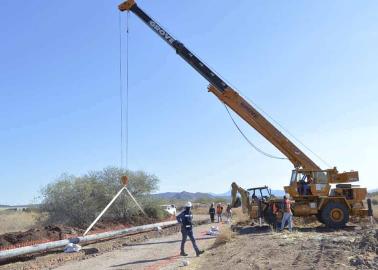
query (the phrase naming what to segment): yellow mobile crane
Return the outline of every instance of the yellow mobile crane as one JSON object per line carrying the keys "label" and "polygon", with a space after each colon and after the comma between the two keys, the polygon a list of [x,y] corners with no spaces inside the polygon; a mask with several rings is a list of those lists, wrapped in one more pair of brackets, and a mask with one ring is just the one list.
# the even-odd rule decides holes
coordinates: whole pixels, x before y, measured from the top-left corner
{"label": "yellow mobile crane", "polygon": [[[320,221],[329,227],[338,228],[344,226],[348,221],[350,215],[359,216],[367,216],[367,210],[364,206],[363,201],[367,194],[366,188],[362,188],[350,185],[350,183],[359,181],[358,172],[354,171],[339,173],[335,167],[323,170],[274,126],[248,102],[233,89],[195,55],[189,50],[178,40],[174,38],[160,25],[148,15],[136,4],[135,0],[128,0],[119,5],[119,10],[132,12],[169,45],[191,66],[211,84],[208,87],[209,92],[213,93],[220,101],[230,108],[271,143],[291,161],[294,166],[291,177],[290,184],[284,187],[285,191],[292,197],[295,202],[293,205],[293,211],[295,216],[300,216],[317,215]],[[331,184],[336,184],[335,188],[331,190]]]}

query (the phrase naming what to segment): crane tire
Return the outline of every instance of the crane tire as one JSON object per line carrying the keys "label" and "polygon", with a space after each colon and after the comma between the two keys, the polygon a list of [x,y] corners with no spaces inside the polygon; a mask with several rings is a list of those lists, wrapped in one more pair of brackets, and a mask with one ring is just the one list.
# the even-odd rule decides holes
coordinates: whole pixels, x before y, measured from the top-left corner
{"label": "crane tire", "polygon": [[321,212],[320,217],[321,222],[327,226],[327,227],[332,228],[338,229],[344,227],[349,220],[349,212],[347,206],[343,203],[335,201],[330,201],[326,205]]}

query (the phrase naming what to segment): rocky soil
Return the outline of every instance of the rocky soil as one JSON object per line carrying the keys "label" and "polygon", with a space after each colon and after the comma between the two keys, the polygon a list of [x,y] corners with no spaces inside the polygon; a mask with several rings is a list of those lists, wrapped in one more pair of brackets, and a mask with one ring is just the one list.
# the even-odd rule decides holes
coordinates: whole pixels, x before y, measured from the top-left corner
{"label": "rocky soil", "polygon": [[[232,227],[234,232],[233,237],[225,244],[214,246],[215,238],[205,235],[211,225],[207,224],[196,227],[195,234],[201,247],[206,249],[205,254],[198,258],[194,256],[190,242],[187,243],[189,257],[182,258],[178,254],[179,243],[181,236],[178,225],[164,230],[161,234],[155,231],[93,244],[84,247],[82,251],[72,254],[65,254],[60,251],[43,255],[24,257],[21,261],[0,265],[0,270],[19,269],[93,269],[159,269],[163,270],[184,269],[190,270],[199,269],[207,270],[236,269],[359,269],[378,269],[378,225],[349,224],[346,228],[338,230],[328,229],[316,222],[296,220],[294,232],[273,232],[269,226],[262,226],[238,225]],[[219,229],[224,230],[229,229],[230,224],[222,224]]]}
{"label": "rocky soil", "polygon": [[195,269],[202,269],[206,270],[215,269],[378,269],[378,228],[362,228],[358,226],[349,226],[341,230],[330,230],[320,226],[312,228],[297,228],[292,234],[286,231],[282,233],[273,232],[267,227],[262,228],[254,227],[248,227],[238,228],[238,232],[230,242],[224,245],[210,250],[205,257],[201,259],[201,264]]}

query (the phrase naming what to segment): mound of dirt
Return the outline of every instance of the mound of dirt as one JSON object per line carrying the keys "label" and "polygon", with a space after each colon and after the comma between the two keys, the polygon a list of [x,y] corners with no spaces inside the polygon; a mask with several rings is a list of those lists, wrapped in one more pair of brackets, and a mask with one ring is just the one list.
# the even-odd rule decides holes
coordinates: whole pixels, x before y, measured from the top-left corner
{"label": "mound of dirt", "polygon": [[[29,245],[32,244],[65,239],[79,235],[81,235],[84,231],[83,229],[75,228],[63,225],[48,225],[50,226],[38,227],[34,228],[27,231],[21,232],[17,232],[7,233],[0,236],[0,249],[8,248],[12,247]],[[114,230],[119,229],[146,224],[150,224],[162,221],[153,218],[141,216],[135,218],[131,224],[128,219],[115,221],[113,220],[102,220],[97,223],[91,231],[91,233],[100,232],[108,230]],[[163,221],[168,221],[168,219]]]}
{"label": "mound of dirt", "polygon": [[19,232],[7,233],[0,236],[0,248],[11,246],[16,246],[22,244],[33,242],[38,242],[60,240],[66,238],[67,235],[74,235],[78,233],[77,230],[70,227],[59,225],[50,226],[34,228],[24,232]]}

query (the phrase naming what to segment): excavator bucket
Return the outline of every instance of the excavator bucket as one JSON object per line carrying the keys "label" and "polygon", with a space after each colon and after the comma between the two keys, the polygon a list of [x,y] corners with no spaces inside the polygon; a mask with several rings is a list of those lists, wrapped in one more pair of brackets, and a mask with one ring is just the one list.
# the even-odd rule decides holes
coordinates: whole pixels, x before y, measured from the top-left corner
{"label": "excavator bucket", "polygon": [[[235,205],[239,204],[239,207],[241,204],[243,213],[249,213],[251,205],[250,206],[249,192],[240,187],[234,182],[231,185],[231,189],[232,201],[231,205]],[[237,197],[237,193],[239,193],[241,197]]]}
{"label": "excavator bucket", "polygon": [[240,197],[237,197],[235,200],[235,201],[232,206],[232,208],[237,208],[241,206],[241,202]]}

